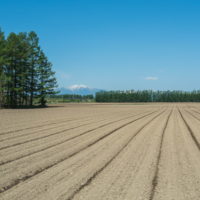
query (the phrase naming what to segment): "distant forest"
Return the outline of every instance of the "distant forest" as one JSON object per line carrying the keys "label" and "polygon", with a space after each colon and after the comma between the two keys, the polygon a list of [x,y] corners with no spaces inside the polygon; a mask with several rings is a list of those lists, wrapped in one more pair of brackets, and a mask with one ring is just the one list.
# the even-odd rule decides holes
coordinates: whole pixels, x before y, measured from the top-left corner
{"label": "distant forest", "polygon": [[28,106],[32,106],[36,104],[43,106],[45,106],[47,96],[55,93],[54,89],[57,85],[54,75],[55,74],[52,70],[52,64],[48,60],[45,54],[42,50],[39,44],[39,39],[36,33],[32,31],[28,33],[24,32],[17,33],[10,33],[6,39],[4,33],[0,30],[0,107],[9,107]]}
{"label": "distant forest", "polygon": [[91,93],[91,95],[84,95],[70,94],[67,94],[63,95],[52,95],[48,96],[47,100],[48,100],[49,103],[60,103],[75,102],[94,102],[94,97]]}
{"label": "distant forest", "polygon": [[179,91],[154,91],[150,90],[138,91],[130,90],[128,91],[118,91],[100,92],[96,93],[96,102],[200,102],[200,91],[193,91],[189,92]]}

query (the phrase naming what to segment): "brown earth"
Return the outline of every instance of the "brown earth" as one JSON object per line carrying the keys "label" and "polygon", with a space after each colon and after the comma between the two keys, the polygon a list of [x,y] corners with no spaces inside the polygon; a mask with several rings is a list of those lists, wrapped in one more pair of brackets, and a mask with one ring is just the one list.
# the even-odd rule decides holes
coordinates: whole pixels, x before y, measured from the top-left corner
{"label": "brown earth", "polygon": [[154,103],[156,104],[69,104],[54,106],[44,109],[6,109],[0,110],[0,200],[6,200],[101,200],[107,199],[118,200],[200,200],[200,104],[195,103],[175,104]]}

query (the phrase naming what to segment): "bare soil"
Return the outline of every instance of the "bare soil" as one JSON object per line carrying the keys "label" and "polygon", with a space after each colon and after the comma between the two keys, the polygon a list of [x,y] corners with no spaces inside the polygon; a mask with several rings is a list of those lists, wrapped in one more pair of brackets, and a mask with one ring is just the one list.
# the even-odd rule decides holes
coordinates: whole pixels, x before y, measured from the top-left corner
{"label": "bare soil", "polygon": [[151,103],[147,104],[65,104],[42,109],[0,109],[0,199],[6,200],[100,200],[200,200],[200,104],[194,103],[177,104]]}

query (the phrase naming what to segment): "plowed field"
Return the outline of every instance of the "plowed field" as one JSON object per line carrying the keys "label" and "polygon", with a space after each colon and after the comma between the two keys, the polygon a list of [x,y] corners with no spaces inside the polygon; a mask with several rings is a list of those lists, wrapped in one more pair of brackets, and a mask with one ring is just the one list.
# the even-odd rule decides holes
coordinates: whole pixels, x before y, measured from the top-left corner
{"label": "plowed field", "polygon": [[103,200],[171,200],[200,200],[200,104],[158,104],[70,104],[55,106],[43,109],[0,109],[0,199],[5,200]]}

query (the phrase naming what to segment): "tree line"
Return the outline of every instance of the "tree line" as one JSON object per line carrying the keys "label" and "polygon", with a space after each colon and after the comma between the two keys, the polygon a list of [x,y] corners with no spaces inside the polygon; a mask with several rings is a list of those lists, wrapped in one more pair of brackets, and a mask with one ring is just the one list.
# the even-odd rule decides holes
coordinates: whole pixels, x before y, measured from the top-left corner
{"label": "tree line", "polygon": [[46,97],[51,94],[55,94],[54,89],[57,85],[56,81],[55,74],[52,70],[52,66],[51,62],[49,62],[47,57],[41,48],[39,44],[39,39],[37,35],[34,31],[28,32],[21,32],[17,34],[12,31],[6,38],[4,33],[0,28],[0,106],[12,107],[25,106],[33,106],[36,100],[38,104],[44,106],[46,103]]}
{"label": "tree line", "polygon": [[147,90],[139,91],[129,90],[127,91],[105,91],[96,93],[96,102],[200,102],[200,90],[188,92],[189,91],[157,91]]}
{"label": "tree line", "polygon": [[50,95],[48,96],[48,100],[51,102],[57,102],[55,101],[60,102],[90,102],[94,101],[94,97],[91,93],[91,95],[86,95],[70,94],[59,95],[57,94],[58,95],[53,94],[55,95]]}

